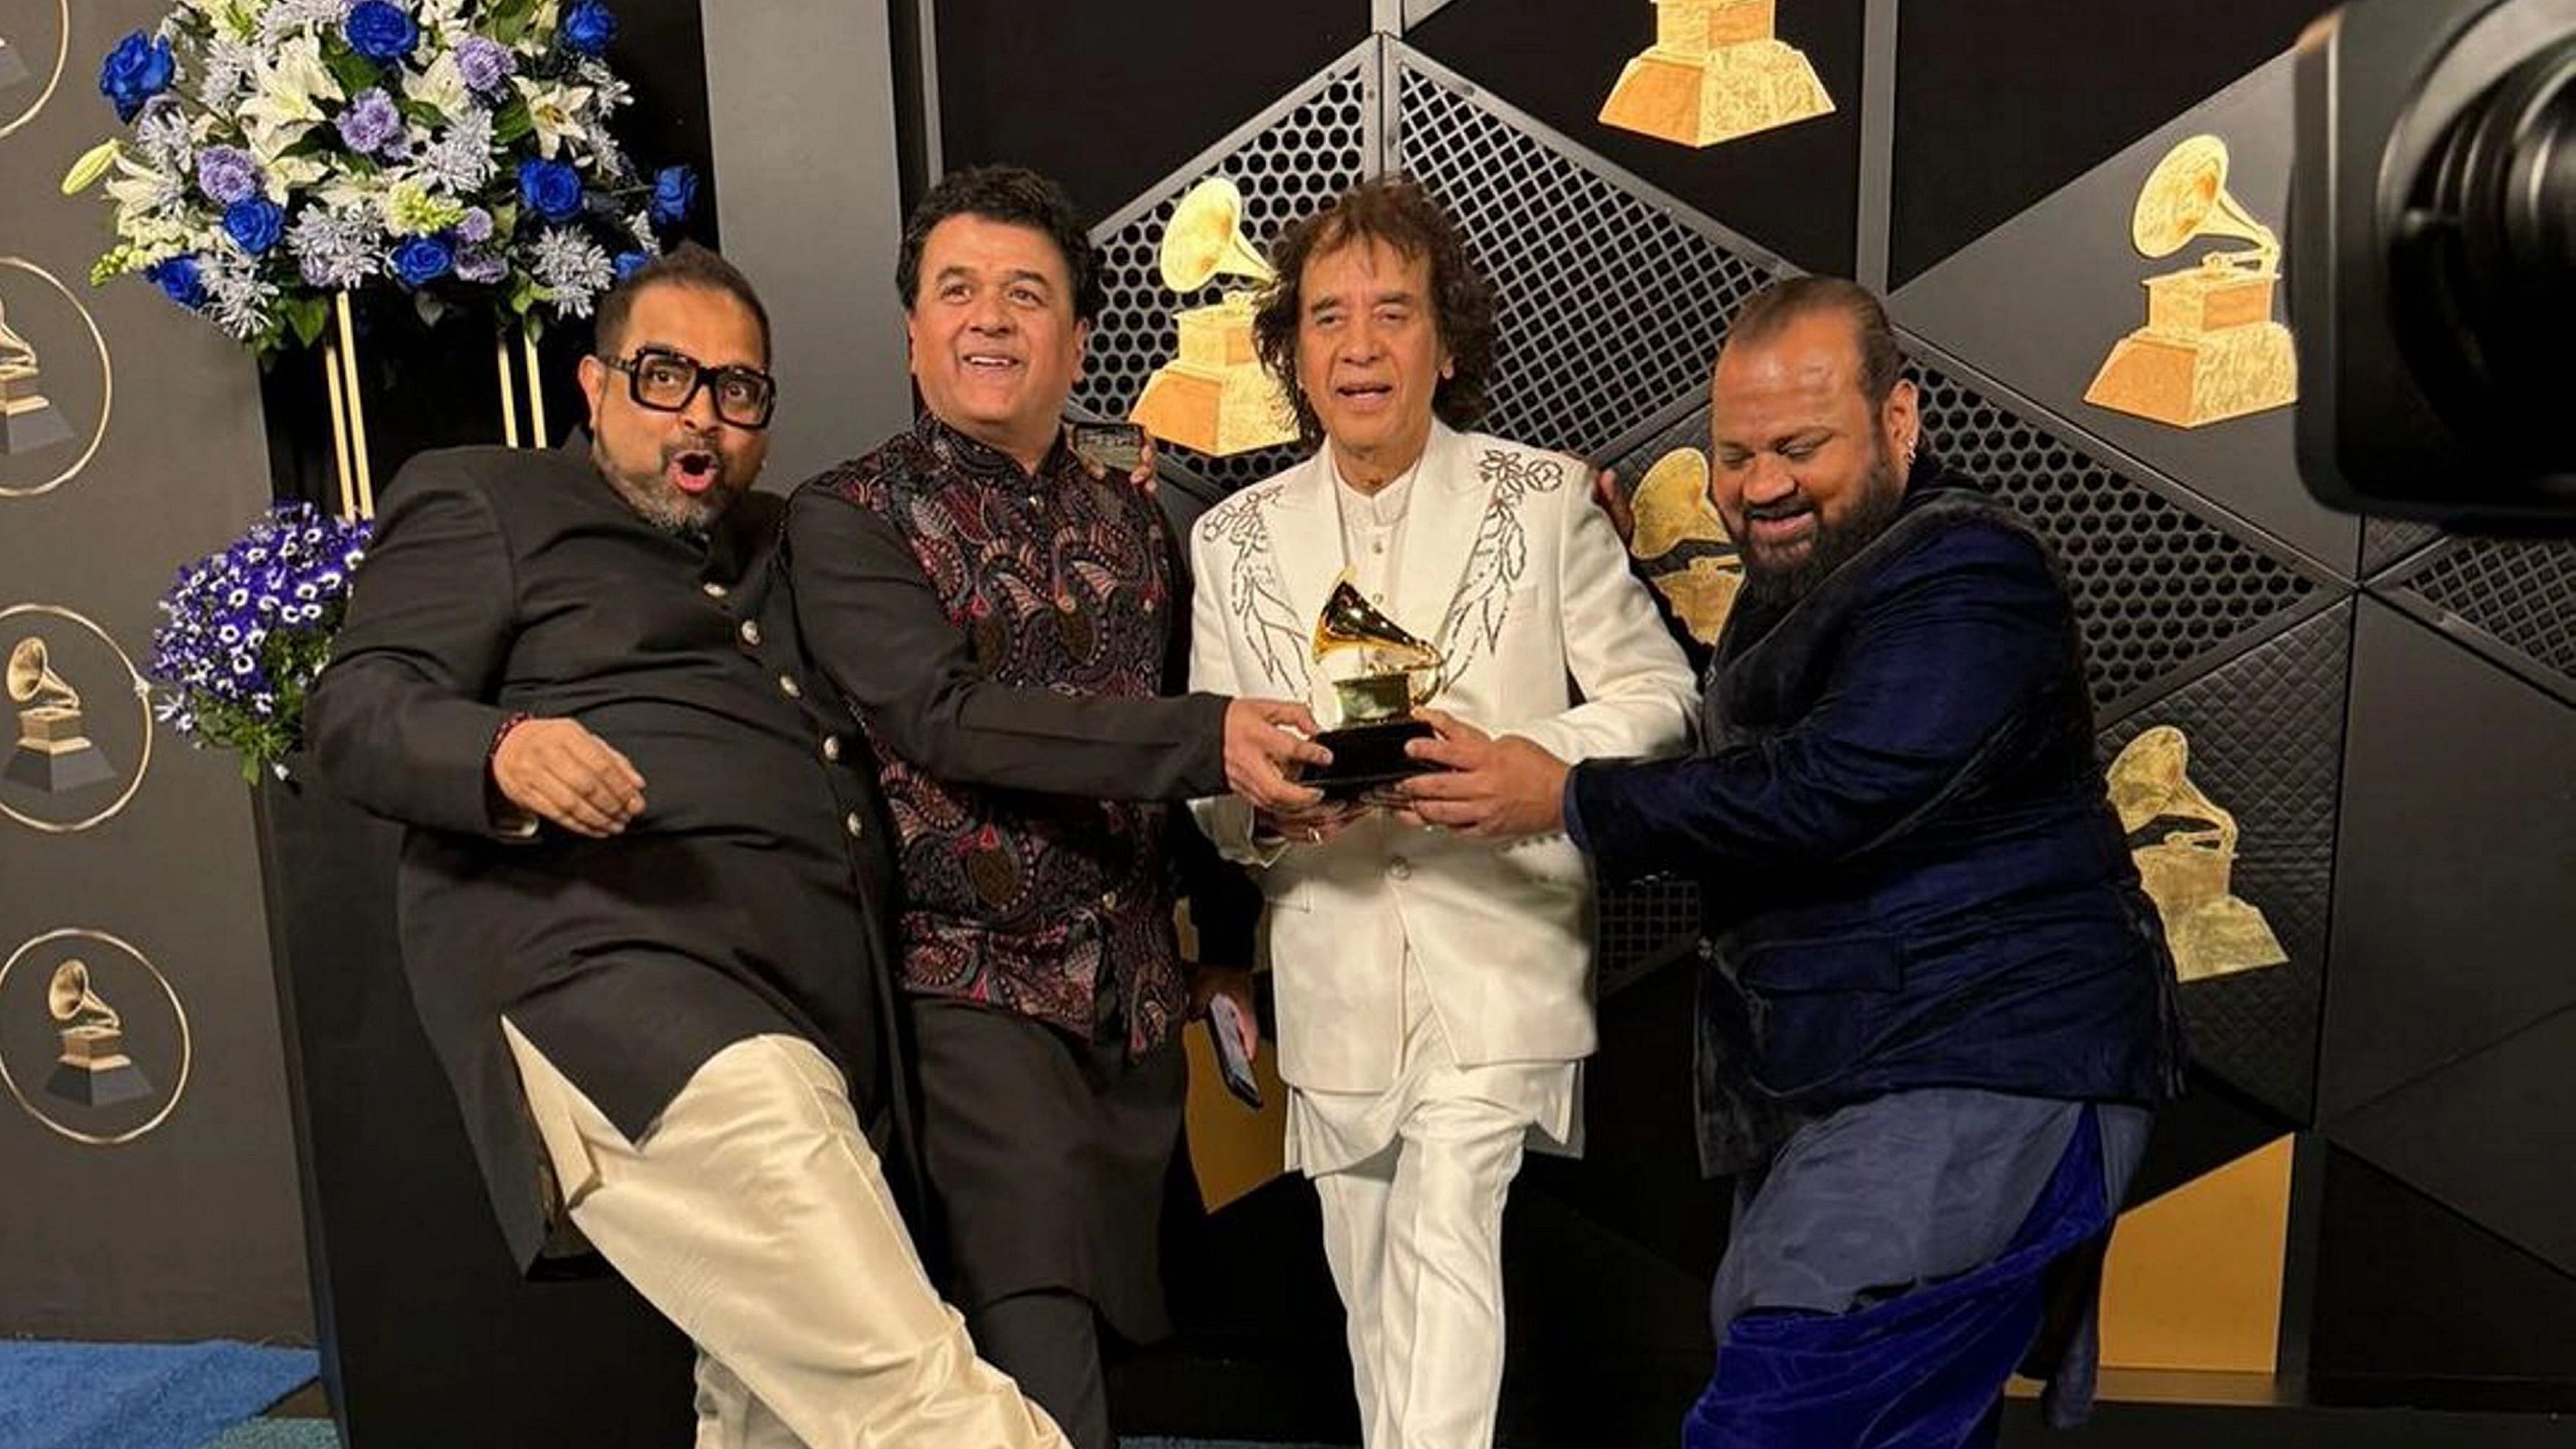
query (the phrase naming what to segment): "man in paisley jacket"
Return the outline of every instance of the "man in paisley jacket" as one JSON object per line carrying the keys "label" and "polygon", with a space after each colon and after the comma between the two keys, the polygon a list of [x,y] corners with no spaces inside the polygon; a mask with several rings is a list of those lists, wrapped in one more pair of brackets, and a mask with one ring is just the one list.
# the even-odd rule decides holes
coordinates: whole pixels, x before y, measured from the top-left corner
{"label": "man in paisley jacket", "polygon": [[[1334,694],[1308,643],[1327,596],[1347,577],[1386,617],[1445,653],[1444,680],[1426,715],[1444,728],[1505,730],[1567,758],[1655,756],[1683,747],[1696,698],[1690,675],[1574,459],[1473,433],[1493,344],[1492,301],[1452,220],[1410,180],[1369,181],[1287,231],[1273,249],[1277,281],[1255,322],[1260,355],[1291,397],[1314,457],[1210,509],[1194,531],[1193,689],[1302,695],[1326,715]],[[1254,866],[1266,893],[1265,936],[1276,989],[1282,1075],[1290,1086],[1288,1158],[1316,1183],[1369,1449],[1483,1449],[1491,1444],[1502,1369],[1501,1215],[1526,1143],[1573,1152],[1580,1144],[1580,1063],[1596,1046],[1590,996],[1591,886],[1579,852],[1560,834],[1501,845],[1446,834],[1386,805],[1267,813],[1236,799],[1202,804],[1199,817],[1226,855]]]}
{"label": "man in paisley jacket", "polygon": [[790,504],[786,543],[799,620],[815,663],[854,702],[900,837],[902,985],[921,1087],[921,1149],[933,1213],[927,1236],[976,1342],[1086,1449],[1111,1445],[1096,1318],[1132,1342],[1168,1332],[1155,1251],[1165,1179],[1179,1130],[1187,1071],[1178,1029],[1220,984],[1246,1002],[1242,973],[1186,975],[1174,936],[1176,872],[1198,855],[1193,907],[1204,961],[1249,961],[1252,902],[1220,903],[1223,886],[1250,893],[1164,805],[1235,788],[1254,801],[1291,807],[1320,798],[1282,772],[1325,757],[1304,706],[1201,694],[1157,698],[1181,676],[1187,581],[1156,501],[1129,480],[1097,477],[1065,446],[1059,421],[1102,299],[1098,263],[1069,201],[1052,181],[1015,167],[952,173],[910,217],[896,270],[924,412],[912,428],[804,485]]}

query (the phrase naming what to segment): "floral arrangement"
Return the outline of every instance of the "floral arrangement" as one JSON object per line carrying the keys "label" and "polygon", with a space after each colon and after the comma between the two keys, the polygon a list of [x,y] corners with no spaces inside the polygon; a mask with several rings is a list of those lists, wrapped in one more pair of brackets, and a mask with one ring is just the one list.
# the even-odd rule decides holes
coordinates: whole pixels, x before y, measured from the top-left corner
{"label": "floral arrangement", "polygon": [[241,755],[246,781],[266,769],[285,776],[284,759],[300,747],[303,706],[345,612],[352,574],[362,560],[371,525],[332,519],[304,503],[277,505],[234,544],[184,568],[158,606],[165,620],[155,631],[148,675],[156,685],[155,717],[193,744],[233,749]]}
{"label": "floral arrangement", "polygon": [[433,324],[454,303],[494,306],[534,331],[549,321],[588,316],[600,293],[660,250],[659,235],[688,218],[699,183],[685,166],[643,175],[608,131],[631,93],[601,58],[618,28],[614,12],[595,0],[184,0],[155,30],[128,34],[104,60],[99,89],[133,131],[87,152],[63,181],[68,195],[106,178],[117,242],[93,267],[92,284],[135,273],[263,355],[321,335],[333,293],[389,283],[408,292]]}

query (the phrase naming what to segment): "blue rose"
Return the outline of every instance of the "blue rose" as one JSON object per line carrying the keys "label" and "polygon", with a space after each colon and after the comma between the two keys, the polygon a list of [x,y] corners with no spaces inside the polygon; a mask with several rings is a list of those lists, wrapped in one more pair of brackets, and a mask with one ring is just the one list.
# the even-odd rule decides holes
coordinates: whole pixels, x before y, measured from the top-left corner
{"label": "blue rose", "polygon": [[699,183],[693,171],[685,166],[669,166],[656,173],[650,211],[651,222],[660,227],[674,227],[687,220],[695,205]]}
{"label": "blue rose", "polygon": [[519,171],[519,191],[524,203],[550,220],[560,222],[571,219],[581,210],[582,186],[579,174],[571,165],[562,162],[530,159],[522,162]]}
{"label": "blue rose", "polygon": [[420,40],[420,28],[409,13],[387,0],[362,0],[348,12],[342,24],[343,33],[353,51],[370,60],[383,64],[400,61],[410,56]]}
{"label": "blue rose", "polygon": [[565,13],[559,33],[564,47],[582,54],[597,55],[605,51],[616,33],[618,23],[613,12],[598,0],[581,0]]}
{"label": "blue rose", "polygon": [[201,279],[198,260],[193,254],[166,259],[147,268],[144,277],[160,288],[171,300],[184,307],[194,310],[201,308],[206,300],[206,291]]}
{"label": "blue rose", "polygon": [[391,261],[397,275],[406,286],[417,288],[446,275],[452,268],[453,251],[442,237],[417,236],[406,240],[394,250]]}
{"label": "blue rose", "polygon": [[246,252],[253,256],[260,256],[277,244],[283,232],[285,215],[283,208],[261,196],[242,200],[227,207],[223,215],[224,231]]}
{"label": "blue rose", "polygon": [[121,122],[131,123],[147,101],[169,89],[175,77],[176,63],[170,42],[154,41],[138,29],[119,42],[103,63],[99,83],[101,93],[113,102]]}
{"label": "blue rose", "polygon": [[617,281],[622,283],[651,262],[650,256],[640,251],[629,251],[618,255],[614,260],[614,272]]}

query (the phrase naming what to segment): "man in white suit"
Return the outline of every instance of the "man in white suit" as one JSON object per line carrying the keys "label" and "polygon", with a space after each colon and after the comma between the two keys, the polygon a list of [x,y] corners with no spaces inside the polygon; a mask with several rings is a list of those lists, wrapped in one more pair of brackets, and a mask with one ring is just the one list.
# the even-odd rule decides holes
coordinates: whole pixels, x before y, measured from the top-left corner
{"label": "man in white suit", "polygon": [[[1574,459],[1471,433],[1492,348],[1491,300],[1452,221],[1410,180],[1366,182],[1283,235],[1255,332],[1262,359],[1288,389],[1315,456],[1209,510],[1195,529],[1191,689],[1308,698],[1329,722],[1338,704],[1309,641],[1324,599],[1346,574],[1382,613],[1447,656],[1443,685],[1426,717],[1464,741],[1501,731],[1572,758],[1642,758],[1680,750],[1697,706],[1693,681]],[[1233,801],[1207,801],[1199,817],[1224,852],[1255,867],[1268,901],[1264,934],[1276,987],[1282,1075],[1290,1086],[1287,1161],[1313,1178],[1322,1203],[1327,1255],[1343,1304],[1368,1449],[1484,1449],[1491,1445],[1503,1360],[1500,1223],[1525,1142],[1569,1152],[1580,1149],[1580,1062],[1597,1043],[1590,999],[1591,885],[1581,853],[1561,834],[1498,847],[1446,834],[1381,803],[1275,818]]]}

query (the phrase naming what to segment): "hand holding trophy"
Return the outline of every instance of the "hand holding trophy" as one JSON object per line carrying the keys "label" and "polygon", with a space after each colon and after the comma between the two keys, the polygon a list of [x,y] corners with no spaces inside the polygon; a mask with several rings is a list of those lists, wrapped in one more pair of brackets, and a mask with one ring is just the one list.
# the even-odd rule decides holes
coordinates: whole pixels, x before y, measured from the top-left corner
{"label": "hand holding trophy", "polygon": [[1332,764],[1308,771],[1301,781],[1321,791],[1328,800],[1350,801],[1365,792],[1441,767],[1407,755],[1406,742],[1434,735],[1433,727],[1414,713],[1440,692],[1447,666],[1441,650],[1407,632],[1370,603],[1346,573],[1330,592],[1314,627],[1312,653],[1319,666],[1356,655],[1361,672],[1332,680],[1339,709],[1339,723],[1315,737],[1332,755]]}

